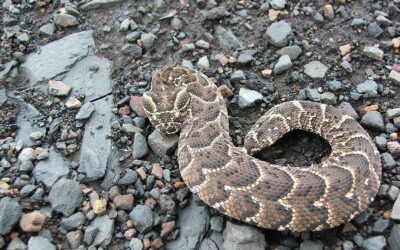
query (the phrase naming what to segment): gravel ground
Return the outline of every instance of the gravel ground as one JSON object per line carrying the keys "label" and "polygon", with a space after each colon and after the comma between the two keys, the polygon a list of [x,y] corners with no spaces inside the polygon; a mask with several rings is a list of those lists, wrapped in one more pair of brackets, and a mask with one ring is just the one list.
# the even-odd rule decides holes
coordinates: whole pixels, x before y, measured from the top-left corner
{"label": "gravel ground", "polygon": [[[291,1],[281,0],[253,1],[179,0],[130,1],[114,0],[2,0],[0,18],[0,249],[199,249],[203,250],[234,249],[372,249],[400,250],[400,147],[398,133],[400,126],[400,65],[399,60],[400,38],[400,1],[372,0]],[[298,234],[260,229],[228,218],[208,207],[192,195],[181,179],[176,160],[177,135],[161,136],[149,123],[141,105],[141,96],[147,89],[155,71],[173,62],[201,70],[217,84],[225,97],[230,116],[231,136],[236,146],[242,146],[244,137],[254,123],[272,106],[290,100],[310,100],[333,105],[355,118],[368,131],[381,152],[383,173],[378,197],[364,213],[345,225],[321,232],[306,232]],[[298,167],[306,167],[323,160],[331,151],[327,142],[317,136],[296,130],[259,154],[258,158],[271,162]]]}

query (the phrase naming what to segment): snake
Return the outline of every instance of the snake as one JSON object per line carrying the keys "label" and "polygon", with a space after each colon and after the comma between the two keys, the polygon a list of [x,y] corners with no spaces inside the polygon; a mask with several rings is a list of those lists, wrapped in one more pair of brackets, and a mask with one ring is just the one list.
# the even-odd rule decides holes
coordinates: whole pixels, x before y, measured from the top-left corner
{"label": "snake", "polygon": [[[381,161],[379,153],[369,134],[355,119],[332,106],[316,102],[296,100],[283,102],[274,106],[258,119],[244,138],[243,147],[235,147],[229,133],[229,119],[225,100],[218,88],[207,76],[197,70],[178,65],[168,65],[155,73],[148,89],[142,96],[143,107],[152,125],[162,134],[170,135],[179,132],[178,146],[176,153],[180,174],[187,187],[209,206],[234,219],[263,228],[282,231],[304,232],[325,230],[348,222],[365,210],[374,199],[380,186],[381,171]],[[300,167],[276,165],[256,158],[256,154],[272,145],[286,134],[295,130],[302,130],[316,134],[326,140],[332,149],[330,155],[320,162],[307,167]]]}

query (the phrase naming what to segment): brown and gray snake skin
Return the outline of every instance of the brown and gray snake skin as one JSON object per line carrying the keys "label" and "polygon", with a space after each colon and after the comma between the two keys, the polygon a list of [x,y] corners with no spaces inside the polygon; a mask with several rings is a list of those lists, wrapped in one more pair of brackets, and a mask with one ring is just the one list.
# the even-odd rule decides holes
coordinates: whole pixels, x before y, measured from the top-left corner
{"label": "brown and gray snake skin", "polygon": [[[233,218],[268,229],[289,230],[296,232],[317,231],[334,227],[347,222],[367,208],[377,193],[380,184],[381,166],[379,153],[369,135],[354,119],[331,106],[307,101],[292,101],[276,105],[257,121],[245,138],[244,148],[239,148],[234,146],[229,135],[229,126],[227,110],[224,100],[217,88],[207,77],[198,71],[180,66],[169,66],[156,73],[152,81],[151,89],[143,95],[143,106],[151,122],[160,132],[168,134],[180,132],[177,156],[180,170],[183,179],[192,192],[197,194],[206,203],[220,212]],[[332,151],[329,157],[319,164],[314,164],[307,168],[300,168],[276,165],[256,159],[252,155],[271,145],[291,130],[304,130],[317,134],[330,143]]]}

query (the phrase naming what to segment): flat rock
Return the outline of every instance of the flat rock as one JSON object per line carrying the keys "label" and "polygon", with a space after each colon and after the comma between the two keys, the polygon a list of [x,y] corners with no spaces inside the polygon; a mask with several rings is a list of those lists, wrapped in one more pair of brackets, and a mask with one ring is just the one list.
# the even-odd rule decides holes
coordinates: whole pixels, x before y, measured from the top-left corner
{"label": "flat rock", "polygon": [[390,119],[394,118],[395,117],[400,116],[400,108],[395,108],[393,109],[388,109],[386,112],[387,117]]}
{"label": "flat rock", "polygon": [[20,72],[27,77],[30,81],[31,86],[35,85],[40,82],[46,81],[66,72],[78,61],[87,55],[95,45],[92,35],[92,31],[82,31],[84,32],[75,33],[40,47],[37,52],[34,52],[26,56],[24,61],[20,67]]}
{"label": "flat rock", "polygon": [[54,35],[55,27],[53,23],[48,23],[44,25],[39,28],[39,33],[42,35],[50,37]]}
{"label": "flat rock", "polygon": [[0,235],[5,235],[9,233],[17,223],[18,222],[22,212],[22,207],[13,199],[9,197],[5,197],[0,200]]}
{"label": "flat rock", "polygon": [[386,240],[384,236],[375,236],[370,238],[369,238],[365,240],[364,241],[362,244],[362,248],[366,250],[383,250],[386,245]]}
{"label": "flat rock", "polygon": [[388,240],[388,242],[390,250],[396,250],[400,245],[400,224],[397,224],[393,226],[389,237]]}
{"label": "flat rock", "polygon": [[53,20],[55,24],[64,28],[76,26],[79,24],[78,19],[72,15],[64,13],[59,13],[61,14],[54,14],[53,16]]}
{"label": "flat rock", "polygon": [[78,212],[68,217],[62,218],[61,223],[60,225],[64,228],[68,230],[71,230],[79,228],[84,223],[86,219],[85,215],[81,212]]}
{"label": "flat rock", "polygon": [[25,250],[27,249],[27,245],[20,239],[19,238],[15,238],[11,240],[7,247],[7,250]]}
{"label": "flat rock", "polygon": [[71,90],[71,87],[63,82],[61,81],[50,80],[48,84],[49,89],[49,93],[55,96],[68,96]]}
{"label": "flat rock", "polygon": [[367,128],[378,131],[384,131],[385,127],[384,128],[384,123],[382,115],[377,111],[370,111],[363,115],[360,122],[361,124],[362,125]]}
{"label": "flat rock", "polygon": [[85,10],[91,10],[95,9],[100,8],[110,7],[123,1],[121,0],[93,0],[91,1],[86,3],[80,7],[80,9]]}
{"label": "flat rock", "polygon": [[33,236],[29,239],[28,244],[28,250],[56,250],[56,246],[50,242],[50,240],[42,236]]}
{"label": "flat rock", "polygon": [[36,142],[30,138],[31,132],[40,132],[44,134],[46,133],[46,128],[38,125],[39,123],[44,117],[35,107],[30,104],[24,102],[20,104],[20,111],[17,117],[16,121],[18,128],[17,132],[16,141],[22,140],[25,146],[31,146],[36,145]]}
{"label": "flat rock", "polygon": [[77,120],[84,120],[89,119],[89,118],[95,109],[94,103],[88,102],[81,107],[79,111],[76,115],[75,118]]}
{"label": "flat rock", "polygon": [[321,96],[317,89],[307,88],[306,87],[305,92],[307,99],[311,100],[312,101],[319,102],[321,100]]}
{"label": "flat rock", "polygon": [[224,249],[237,250],[262,250],[266,249],[267,245],[263,233],[254,227],[246,225],[241,225],[235,224],[229,221],[226,223],[226,227],[223,233],[224,240],[223,247]]}
{"label": "flat rock", "polygon": [[242,41],[237,38],[235,34],[229,29],[225,28],[224,27],[220,25],[216,25],[214,34],[216,41],[220,48],[227,50],[234,49],[238,49],[244,47],[244,45]]}
{"label": "flat rock", "polygon": [[283,47],[287,45],[292,36],[292,30],[289,24],[283,20],[275,23],[272,23],[267,29],[265,36],[266,38],[269,42],[277,47]]}
{"label": "flat rock", "polygon": [[323,245],[322,242],[318,241],[304,240],[300,245],[300,250],[321,250],[323,249]]}
{"label": "flat rock", "polygon": [[142,56],[142,52],[143,52],[141,47],[137,45],[133,44],[124,44],[121,49],[121,52],[125,55],[130,56],[136,59],[140,58]]}
{"label": "flat rock", "polygon": [[[176,240],[171,241],[166,244],[165,247],[166,250],[173,250],[177,249],[194,250],[200,248],[201,241],[204,237],[207,231],[209,224],[210,219],[210,215],[208,210],[205,206],[201,206],[196,203],[192,198],[190,204],[186,207],[180,211],[179,216],[177,223],[177,227],[181,230]],[[189,221],[192,223],[187,223]]]}
{"label": "flat rock", "polygon": [[153,224],[153,213],[150,207],[143,205],[138,204],[135,207],[129,215],[133,222],[136,230],[141,233],[144,233],[150,230]]}
{"label": "flat rock", "polygon": [[391,214],[391,219],[394,220],[399,221],[400,219],[400,196],[399,194],[393,206]]}
{"label": "flat rock", "polygon": [[79,161],[80,165],[78,171],[85,174],[85,181],[91,181],[99,179],[103,177],[106,171],[107,165],[109,162],[111,150],[111,141],[106,138],[110,134],[112,115],[111,109],[112,97],[107,97],[93,102],[96,110],[86,124],[81,147],[81,152]]}
{"label": "flat rock", "polygon": [[239,107],[243,109],[251,107],[255,105],[256,103],[261,101],[263,97],[259,92],[242,87],[239,91],[238,103]]}
{"label": "flat rock", "polygon": [[81,206],[83,201],[83,196],[78,182],[76,181],[63,178],[56,182],[52,187],[49,194],[49,202],[51,203],[51,207],[56,211],[61,213],[65,216],[70,216],[75,210],[77,208]]}
{"label": "flat rock", "polygon": [[142,33],[141,36],[141,40],[143,44],[143,47],[147,50],[152,49],[150,48],[154,45],[157,38],[157,36],[151,33]]}
{"label": "flat rock", "polygon": [[311,61],[304,66],[304,73],[308,75],[310,78],[315,79],[320,79],[324,78],[327,71],[328,71],[328,67],[323,64],[319,61]]}
{"label": "flat rock", "polygon": [[48,187],[53,186],[56,181],[62,177],[66,176],[69,172],[69,168],[64,160],[61,155],[52,149],[51,148],[48,159],[43,160],[39,161],[36,165],[33,171],[36,181],[44,183]]}
{"label": "flat rock", "polygon": [[90,55],[76,63],[72,69],[66,74],[62,81],[66,83],[72,87],[71,96],[78,96],[85,95],[85,101],[90,101],[106,95],[110,93],[113,85],[113,82],[110,77],[112,69],[112,63],[108,59],[101,57]]}
{"label": "flat rock", "polygon": [[238,82],[243,80],[247,80],[246,79],[245,73],[241,70],[237,70],[235,71],[234,71],[230,78],[230,80],[234,82]]}
{"label": "flat rock", "polygon": [[175,147],[178,143],[179,138],[178,135],[174,134],[168,135],[161,134],[158,130],[154,130],[148,137],[148,144],[153,151],[158,155],[160,156],[164,156],[170,154],[172,154]]}
{"label": "flat rock", "polygon": [[327,84],[328,88],[332,91],[336,91],[341,89],[342,88],[342,84],[341,82],[336,80],[331,80],[333,81],[328,81]]}
{"label": "flat rock", "polygon": [[[98,246],[103,247],[101,248],[107,249],[107,247],[110,243],[112,239],[114,228],[115,221],[112,219],[110,219],[108,215],[104,215],[102,216],[97,216],[90,224],[87,230],[86,231],[97,231],[96,235],[91,243],[91,245]],[[85,239],[86,237],[86,232],[85,233]]]}

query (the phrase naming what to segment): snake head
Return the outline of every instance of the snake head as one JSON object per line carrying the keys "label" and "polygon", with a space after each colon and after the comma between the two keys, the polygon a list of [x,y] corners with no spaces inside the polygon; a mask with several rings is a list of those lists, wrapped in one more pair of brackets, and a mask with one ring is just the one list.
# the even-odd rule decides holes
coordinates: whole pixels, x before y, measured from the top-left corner
{"label": "snake head", "polygon": [[188,107],[190,100],[190,96],[186,89],[186,87],[182,86],[164,86],[164,88],[159,88],[160,86],[152,89],[144,94],[142,100],[144,109],[150,121],[157,130],[164,134],[173,134],[179,131],[186,116]]}

